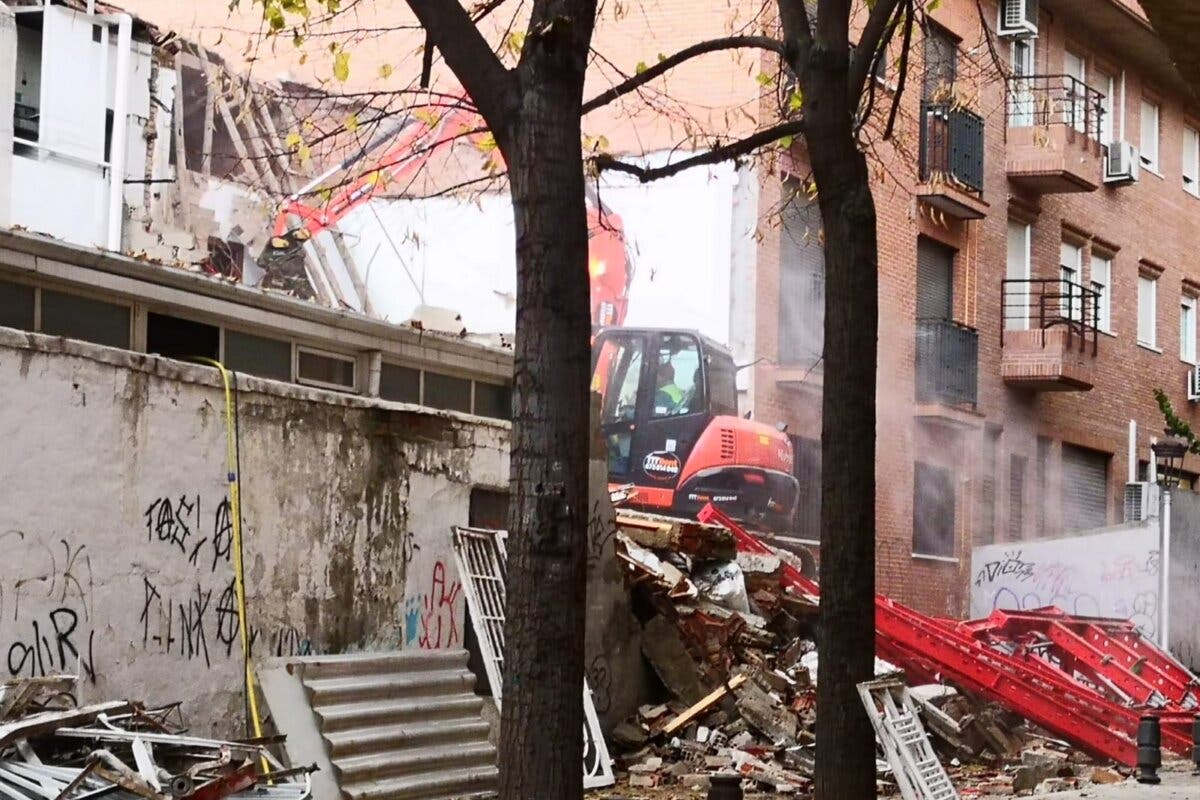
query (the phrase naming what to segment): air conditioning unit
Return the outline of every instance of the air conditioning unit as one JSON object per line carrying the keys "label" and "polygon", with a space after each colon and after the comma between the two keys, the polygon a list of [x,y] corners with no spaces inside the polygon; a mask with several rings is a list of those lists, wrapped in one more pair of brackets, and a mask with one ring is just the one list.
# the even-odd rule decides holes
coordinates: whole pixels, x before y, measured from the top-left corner
{"label": "air conditioning unit", "polygon": [[1125,484],[1124,505],[1124,522],[1139,522],[1158,516],[1158,496],[1159,487],[1155,484],[1148,482],[1130,482]]}
{"label": "air conditioning unit", "polygon": [[998,34],[1003,37],[1014,38],[1023,38],[1036,37],[1038,33],[1038,0],[1001,0],[999,10]]}
{"label": "air conditioning unit", "polygon": [[1187,396],[1189,401],[1196,402],[1200,401],[1200,365],[1197,365],[1188,372],[1187,383]]}
{"label": "air conditioning unit", "polygon": [[1128,184],[1138,181],[1140,174],[1140,162],[1138,150],[1132,144],[1122,141],[1116,141],[1107,145],[1104,159],[1103,180],[1106,184]]}

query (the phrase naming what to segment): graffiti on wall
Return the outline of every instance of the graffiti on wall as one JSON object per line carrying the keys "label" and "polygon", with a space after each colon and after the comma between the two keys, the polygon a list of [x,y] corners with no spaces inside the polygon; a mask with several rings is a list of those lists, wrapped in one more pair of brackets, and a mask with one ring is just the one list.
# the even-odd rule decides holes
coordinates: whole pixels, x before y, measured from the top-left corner
{"label": "graffiti on wall", "polygon": [[[164,585],[155,570],[148,569],[141,577],[141,609],[137,618],[141,647],[146,651],[212,667],[215,658],[229,659],[242,653],[241,624],[232,564],[233,526],[230,503],[225,495],[214,501],[206,500],[199,492],[157,497],[143,511],[145,541],[152,546],[160,568],[175,560],[170,574],[177,575],[181,568],[189,580]],[[270,655],[307,655],[319,652],[305,632],[287,623],[265,631],[252,623],[248,629],[248,642],[252,656],[265,647]]]}
{"label": "graffiti on wall", "polygon": [[406,647],[418,647],[422,649],[438,649],[462,646],[461,626],[463,618],[463,604],[461,582],[449,578],[446,561],[439,558],[433,564],[428,581],[419,594],[408,597],[405,603],[404,624],[404,643]]}
{"label": "graffiti on wall", "polygon": [[975,547],[972,559],[971,602],[972,616],[981,617],[996,609],[1021,610],[1055,606],[1071,614],[1130,618],[1148,637],[1157,634],[1159,555],[1154,533],[1148,529],[1136,529],[1058,539]]}
{"label": "graffiti on wall", "polygon": [[94,581],[90,556],[85,545],[65,536],[36,534],[18,530],[0,532],[0,544],[21,553],[21,558],[5,559],[0,564],[0,621],[12,624],[13,635],[3,646],[8,675],[34,677],[63,672],[76,672],[94,683],[96,678],[95,633],[92,625]]}

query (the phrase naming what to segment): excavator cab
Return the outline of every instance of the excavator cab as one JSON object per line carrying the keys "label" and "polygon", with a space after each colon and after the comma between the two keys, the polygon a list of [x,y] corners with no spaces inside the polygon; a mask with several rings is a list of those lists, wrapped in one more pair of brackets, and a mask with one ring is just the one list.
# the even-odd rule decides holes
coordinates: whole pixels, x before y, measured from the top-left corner
{"label": "excavator cab", "polygon": [[692,517],[710,501],[739,521],[777,531],[790,529],[798,491],[790,440],[778,429],[737,416],[735,367],[728,349],[695,331],[624,328],[606,328],[598,332],[593,345],[593,390],[601,394],[600,428],[607,447],[609,482],[612,487],[633,485],[635,493],[629,504],[652,512]]}

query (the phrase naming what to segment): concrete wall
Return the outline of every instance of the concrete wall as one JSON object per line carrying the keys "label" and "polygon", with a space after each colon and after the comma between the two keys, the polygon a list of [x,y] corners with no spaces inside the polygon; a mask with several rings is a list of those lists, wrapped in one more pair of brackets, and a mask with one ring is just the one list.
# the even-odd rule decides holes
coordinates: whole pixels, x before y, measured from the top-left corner
{"label": "concrete wall", "polygon": [[1195,601],[1197,590],[1200,585],[1200,495],[1184,491],[1172,492],[1172,518],[1170,551],[1169,586],[1170,613],[1169,618],[1169,646],[1172,652],[1195,672],[1200,670],[1200,608]]}
{"label": "concrete wall", "polygon": [[[233,589],[232,522],[227,501],[224,401],[213,370],[0,328],[0,437],[6,454],[0,467],[0,674],[28,675],[77,670],[84,676],[81,700],[130,696],[150,703],[186,699],[185,712],[195,731],[234,733],[242,722],[240,631]],[[243,378],[239,416],[245,563],[254,657],[406,647],[462,647],[464,608],[450,547],[450,525],[467,523],[469,493],[474,485],[504,486],[507,482],[507,426],[392,404],[372,405],[358,398]]]}
{"label": "concrete wall", "polygon": [[1081,536],[974,547],[971,560],[971,617],[984,617],[996,608],[1021,610],[1053,605],[1073,614],[1127,618],[1133,620],[1147,636],[1156,637],[1158,628],[1159,556],[1157,519],[1147,523],[1104,530]]}

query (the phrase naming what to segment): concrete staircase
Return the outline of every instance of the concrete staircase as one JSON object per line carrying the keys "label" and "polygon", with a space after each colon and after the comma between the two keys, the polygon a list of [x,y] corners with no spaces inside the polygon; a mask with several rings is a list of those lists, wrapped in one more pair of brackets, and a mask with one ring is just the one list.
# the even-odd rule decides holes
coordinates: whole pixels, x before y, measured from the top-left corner
{"label": "concrete staircase", "polygon": [[[495,796],[497,778],[496,751],[488,741],[489,725],[482,717],[483,701],[473,693],[475,678],[467,668],[467,653],[463,650],[428,651],[407,650],[386,653],[280,659],[260,669],[263,687],[282,732],[288,734],[288,750],[294,764],[310,761],[302,752],[293,753],[293,738],[298,749],[313,738],[313,730],[304,735],[284,728],[285,717],[276,711],[271,683],[278,683],[278,666],[300,685],[325,756],[337,786],[337,798],[323,798],[314,781],[314,800],[454,800]],[[293,728],[301,724],[295,713],[287,715]],[[266,675],[273,670],[277,673],[274,682]]]}

